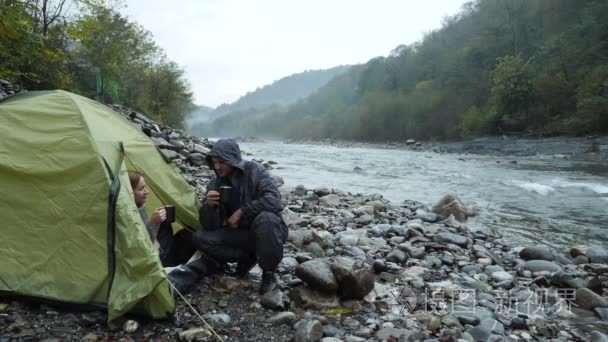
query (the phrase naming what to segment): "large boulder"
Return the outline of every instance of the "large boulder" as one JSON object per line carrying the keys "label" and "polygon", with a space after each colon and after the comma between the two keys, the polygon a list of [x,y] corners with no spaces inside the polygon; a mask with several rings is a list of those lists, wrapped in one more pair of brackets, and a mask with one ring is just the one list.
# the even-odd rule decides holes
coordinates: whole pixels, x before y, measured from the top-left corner
{"label": "large boulder", "polygon": [[366,295],[372,291],[374,287],[374,274],[371,268],[362,261],[355,261],[352,259],[344,257],[337,257],[332,260],[331,266],[334,276],[338,283],[339,288],[338,290],[340,297],[345,298],[363,299]]}
{"label": "large boulder", "polygon": [[327,259],[323,258],[318,259],[314,259],[303,263],[298,266],[295,273],[300,279],[309,284],[313,288],[325,292],[335,292],[338,288],[338,283],[332,271],[330,264]]}
{"label": "large boulder", "polygon": [[438,215],[445,220],[451,215],[460,222],[465,222],[469,216],[473,216],[473,212],[466,208],[462,201],[455,196],[450,194],[447,194],[436,203],[432,208],[432,212]]}

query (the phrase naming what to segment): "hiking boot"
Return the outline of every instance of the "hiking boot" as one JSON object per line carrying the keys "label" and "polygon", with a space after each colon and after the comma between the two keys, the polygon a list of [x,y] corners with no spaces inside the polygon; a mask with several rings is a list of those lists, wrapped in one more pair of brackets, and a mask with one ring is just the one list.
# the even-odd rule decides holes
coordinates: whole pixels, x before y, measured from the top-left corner
{"label": "hiking boot", "polygon": [[247,260],[238,262],[235,273],[235,276],[241,278],[246,278],[248,275],[251,269],[257,264],[257,260],[255,259],[249,259]]}
{"label": "hiking boot", "polygon": [[261,295],[262,294],[279,288],[278,280],[277,279],[275,275],[274,271],[264,271],[262,276],[262,280],[259,291]]}

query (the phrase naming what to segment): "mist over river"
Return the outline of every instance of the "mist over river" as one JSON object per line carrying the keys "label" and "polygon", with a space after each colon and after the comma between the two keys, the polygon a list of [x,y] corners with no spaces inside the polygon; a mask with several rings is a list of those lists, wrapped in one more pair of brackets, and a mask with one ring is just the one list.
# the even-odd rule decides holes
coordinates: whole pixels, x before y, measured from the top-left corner
{"label": "mist over river", "polygon": [[273,142],[240,142],[241,149],[253,155],[245,157],[275,161],[279,163],[272,172],[284,178],[286,188],[301,184],[310,189],[323,186],[353,193],[379,193],[391,201],[415,200],[431,206],[447,193],[455,193],[467,206],[474,205],[480,207],[480,215],[469,222],[470,227],[500,231],[507,242],[519,245],[544,245],[556,248],[569,247],[577,243],[607,243],[608,236],[608,162],[596,162],[575,161],[556,156],[507,157],[457,154],[444,154],[372,147],[343,147]]}

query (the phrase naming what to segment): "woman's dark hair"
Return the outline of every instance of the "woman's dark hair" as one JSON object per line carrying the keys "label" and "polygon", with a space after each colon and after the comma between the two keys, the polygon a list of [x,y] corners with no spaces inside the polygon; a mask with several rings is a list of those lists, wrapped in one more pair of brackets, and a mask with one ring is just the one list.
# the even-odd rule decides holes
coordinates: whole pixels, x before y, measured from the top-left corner
{"label": "woman's dark hair", "polygon": [[137,171],[128,171],[128,174],[131,186],[134,189],[140,181],[143,176],[144,175]]}

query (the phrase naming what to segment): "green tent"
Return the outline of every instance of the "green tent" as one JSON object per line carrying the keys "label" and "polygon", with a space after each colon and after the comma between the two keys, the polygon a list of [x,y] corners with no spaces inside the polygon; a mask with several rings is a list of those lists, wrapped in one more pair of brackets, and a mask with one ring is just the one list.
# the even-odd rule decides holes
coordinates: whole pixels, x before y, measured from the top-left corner
{"label": "green tent", "polygon": [[184,181],[175,165],[165,160],[150,139],[128,120],[102,104],[65,91],[43,91],[18,94],[0,101],[0,201],[2,236],[0,252],[0,293],[86,306],[99,306],[107,308],[109,322],[129,312],[139,312],[155,318],[162,318],[174,312],[175,304],[170,292],[167,277],[152,246],[135,204],[127,173],[128,168],[143,172],[151,190],[150,209],[163,203],[176,205],[177,229],[185,227],[199,228],[197,211],[199,204],[194,190]]}

